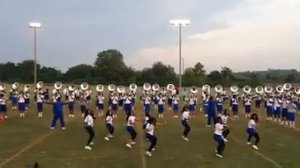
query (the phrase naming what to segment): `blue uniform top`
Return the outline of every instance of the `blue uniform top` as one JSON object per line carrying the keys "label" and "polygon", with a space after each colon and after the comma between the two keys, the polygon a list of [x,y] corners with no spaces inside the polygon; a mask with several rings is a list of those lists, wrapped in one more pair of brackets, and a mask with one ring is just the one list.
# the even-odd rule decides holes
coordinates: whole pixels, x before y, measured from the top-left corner
{"label": "blue uniform top", "polygon": [[62,113],[63,111],[63,107],[64,103],[59,101],[55,102],[53,104],[53,112],[56,114]]}
{"label": "blue uniform top", "polygon": [[215,100],[212,99],[208,101],[208,113],[212,114],[215,113],[216,104]]}

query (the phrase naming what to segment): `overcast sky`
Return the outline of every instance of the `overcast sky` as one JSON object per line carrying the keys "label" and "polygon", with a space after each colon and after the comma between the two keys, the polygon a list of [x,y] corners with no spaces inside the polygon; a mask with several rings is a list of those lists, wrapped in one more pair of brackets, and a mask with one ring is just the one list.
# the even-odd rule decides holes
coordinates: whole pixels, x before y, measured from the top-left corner
{"label": "overcast sky", "polygon": [[37,31],[38,52],[38,63],[65,71],[71,66],[83,63],[92,64],[95,60],[97,52],[111,48],[120,50],[123,54],[126,63],[136,69],[140,69],[150,66],[157,60],[173,66],[178,70],[178,30],[169,24],[169,19],[180,18],[187,18],[191,20],[191,25],[183,29],[183,48],[182,55],[185,61],[185,67],[192,66],[199,61],[203,63],[207,71],[219,70],[221,66],[230,66],[234,71],[257,70],[265,70],[269,68],[291,69],[292,68],[300,70],[300,0],[90,0],[86,1],[78,0],[0,0],[0,52],[1,62],[11,61],[16,62],[33,58],[33,30],[29,29],[28,23],[32,21],[38,21],[42,23],[43,28]]}

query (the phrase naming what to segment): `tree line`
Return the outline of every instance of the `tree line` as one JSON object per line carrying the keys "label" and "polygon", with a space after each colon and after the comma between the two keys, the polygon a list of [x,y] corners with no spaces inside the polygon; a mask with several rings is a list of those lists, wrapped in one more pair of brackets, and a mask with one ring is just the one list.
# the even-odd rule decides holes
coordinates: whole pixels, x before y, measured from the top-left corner
{"label": "tree line", "polygon": [[[98,53],[95,61],[93,65],[81,64],[70,67],[65,73],[55,68],[43,66],[37,63],[37,69],[38,79],[46,83],[51,83],[58,81],[78,84],[83,82],[87,82],[91,84],[108,84],[113,83],[119,85],[128,85],[131,83],[135,83],[141,86],[142,85],[147,82],[152,84],[157,83],[162,86],[165,86],[170,83],[177,84],[178,82],[178,74],[176,74],[173,67],[160,62],[156,62],[150,67],[145,68],[142,70],[136,70],[131,67],[127,66],[124,62],[122,53],[117,50],[109,49]],[[224,86],[228,86],[235,84],[242,86],[246,85],[255,86],[266,83],[282,83],[286,82],[293,83],[300,83],[300,73],[296,70],[275,70],[247,72],[241,72],[235,73],[228,67],[221,67],[221,70],[217,70],[207,73],[205,70],[204,65],[198,62],[192,67],[186,67],[182,76],[182,82],[183,86],[200,86],[204,84],[208,84],[213,85],[220,84]],[[19,63],[8,62],[6,63],[0,63],[0,81],[8,83],[18,82],[25,83],[32,83],[34,76],[34,60],[25,60]]]}

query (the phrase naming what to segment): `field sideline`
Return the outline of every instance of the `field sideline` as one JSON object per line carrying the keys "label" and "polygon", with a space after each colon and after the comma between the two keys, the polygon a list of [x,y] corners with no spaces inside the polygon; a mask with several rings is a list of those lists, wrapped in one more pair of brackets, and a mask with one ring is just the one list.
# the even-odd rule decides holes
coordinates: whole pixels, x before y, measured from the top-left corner
{"label": "field sideline", "polygon": [[[230,121],[231,133],[229,136],[229,141],[226,145],[223,159],[216,158],[214,151],[216,143],[212,140],[213,128],[205,128],[206,121],[202,113],[198,112],[195,118],[190,121],[192,130],[189,137],[190,141],[186,142],[181,139],[181,134],[183,130],[178,119],[173,118],[171,111],[165,111],[165,120],[159,120],[157,122],[167,124],[156,129],[155,133],[158,139],[158,143],[156,150],[150,158],[144,155],[144,153],[149,143],[144,140],[144,135],[142,127],[142,121],[138,121],[136,127],[138,133],[137,142],[133,149],[126,148],[125,144],[129,138],[129,136],[125,129],[125,116],[123,111],[119,111],[119,116],[115,121],[115,138],[108,142],[103,139],[107,132],[105,128],[103,119],[99,118],[96,121],[95,130],[96,134],[95,145],[92,151],[83,150],[88,136],[83,127],[83,123],[79,113],[79,108],[77,104],[76,118],[67,118],[67,108],[65,108],[65,117],[67,121],[67,130],[61,130],[59,126],[54,130],[49,130],[49,126],[52,116],[51,105],[45,105],[44,114],[44,118],[37,118],[34,103],[31,103],[31,108],[25,119],[19,119],[17,111],[9,111],[9,118],[0,123],[0,167],[7,168],[21,168],[27,165],[33,165],[34,162],[38,162],[42,168],[81,168],[85,167],[94,168],[102,168],[106,167],[113,168],[143,168],[166,167],[175,168],[188,167],[195,168],[206,167],[210,168],[219,167],[225,168],[233,167],[238,168],[253,167],[284,168],[282,167],[295,168],[300,167],[300,163],[298,159],[300,152],[300,134],[299,129],[292,130],[272,121],[266,121],[262,119],[258,126],[258,131],[261,137],[260,150],[256,151],[246,145],[246,140],[247,136],[245,132],[247,121],[241,111],[239,120]],[[142,108],[141,103],[137,102],[135,111],[139,119],[142,119]],[[259,114],[263,119],[265,113],[262,108]],[[94,102],[92,102],[89,107],[95,109]],[[152,107],[152,115],[157,114]],[[299,128],[299,122],[296,127]]]}

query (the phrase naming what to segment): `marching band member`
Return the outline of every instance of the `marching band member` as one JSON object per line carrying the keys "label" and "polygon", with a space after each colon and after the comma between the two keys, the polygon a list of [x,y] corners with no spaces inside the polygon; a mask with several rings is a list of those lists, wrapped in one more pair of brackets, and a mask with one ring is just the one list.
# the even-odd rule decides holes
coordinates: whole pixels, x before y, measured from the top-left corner
{"label": "marching band member", "polygon": [[158,106],[159,96],[157,93],[158,92],[153,92],[152,99],[154,101],[152,101],[154,104],[154,109],[158,110]]}
{"label": "marching band member", "polygon": [[106,119],[106,127],[108,131],[108,135],[104,138],[107,142],[108,141],[112,138],[113,138],[114,131],[113,120],[114,116],[113,118],[113,114],[111,110],[108,110],[106,114],[105,121]]}
{"label": "marching band member", "polygon": [[269,97],[268,97],[266,101],[266,106],[267,116],[267,120],[272,120],[273,114],[273,102],[274,102],[273,98]]}
{"label": "marching band member", "polygon": [[258,115],[255,113],[253,113],[250,117],[250,119],[248,123],[247,131],[248,135],[247,144],[250,145],[251,145],[251,139],[254,135],[255,139],[255,141],[253,145],[251,146],[255,149],[258,150],[258,147],[257,146],[260,140],[260,137],[256,130],[256,123],[257,123],[259,119],[258,120]]}
{"label": "marching band member", "polygon": [[38,117],[42,117],[43,115],[43,108],[44,96],[42,91],[40,89],[38,92],[37,90],[36,97],[36,103],[37,107]]}
{"label": "marching band member", "polygon": [[112,105],[111,103],[111,110],[114,118],[118,117],[117,116],[118,104],[118,97],[115,92],[114,96],[111,97],[112,100],[111,101]]}
{"label": "marching band member", "polygon": [[144,110],[145,114],[151,113],[150,112],[150,106],[151,100],[150,96],[146,93],[143,98],[144,106]]}
{"label": "marching band member", "polygon": [[221,95],[218,95],[216,99],[217,107],[217,112],[218,114],[222,114],[223,110],[223,99]]}
{"label": "marching band member", "polygon": [[287,101],[288,106],[288,110],[287,115],[288,123],[290,127],[291,128],[295,128],[295,124],[296,110],[297,106],[296,103],[290,100]]}
{"label": "marching band member", "polygon": [[223,155],[222,155],[225,148],[225,145],[223,135],[224,126],[223,126],[221,117],[217,117],[216,120],[215,129],[213,137],[214,140],[218,143],[216,151],[216,156],[220,158],[223,158]]}
{"label": "marching band member", "polygon": [[237,116],[238,112],[238,108],[239,110],[238,105],[237,95],[233,95],[231,101],[232,106],[232,110],[234,117],[234,118],[238,118],[238,114]]}
{"label": "marching band member", "polygon": [[8,118],[7,115],[7,110],[6,103],[7,99],[2,92],[1,94],[0,92],[0,115],[5,116],[3,117]]}
{"label": "marching band member", "polygon": [[92,90],[89,89],[85,91],[87,103],[90,103],[91,99]]}
{"label": "marching band member", "polygon": [[85,112],[84,117],[84,121],[85,129],[88,133],[89,134],[89,138],[87,143],[85,147],[86,150],[92,150],[93,140],[95,136],[94,129],[93,131],[95,116],[94,118],[94,113],[89,109],[88,108]]}
{"label": "marching band member", "polygon": [[257,95],[257,98],[255,100],[255,105],[256,111],[259,111],[261,106],[262,101],[262,97],[259,95]]}
{"label": "marching band member", "polygon": [[174,95],[172,99],[172,105],[174,114],[174,118],[178,118],[179,103],[180,97],[179,99],[178,95]]}
{"label": "marching band member", "polygon": [[84,116],[84,114],[87,108],[87,96],[84,92],[82,93],[81,94],[79,100],[81,115],[83,118]]}
{"label": "marching band member", "polygon": [[250,100],[249,96],[246,96],[244,100],[245,115],[245,118],[250,118],[251,108],[251,98]]}
{"label": "marching band member", "polygon": [[135,103],[136,97],[136,95],[134,91],[131,91],[131,95],[130,93],[131,97],[132,110],[134,110]]}
{"label": "marching band member", "polygon": [[277,122],[277,119],[280,123],[281,108],[282,100],[278,97],[277,96],[274,100],[273,109],[274,107],[274,121]]}
{"label": "marching band member", "polygon": [[224,128],[223,130],[223,134],[222,132],[224,142],[228,142],[227,136],[228,136],[230,132],[229,128],[227,124],[228,120],[229,116],[228,118],[228,112],[226,108],[221,116],[222,123]]}
{"label": "marching band member", "polygon": [[14,90],[14,88],[11,92],[11,96],[12,110],[16,110],[17,108],[18,98],[18,94],[17,90]]}
{"label": "marching band member", "polygon": [[165,99],[162,94],[159,94],[158,99],[158,108],[159,118],[163,118],[164,108],[164,103]]}
{"label": "marching band member", "polygon": [[131,98],[130,93],[128,93],[128,94],[124,96],[124,101],[125,99],[124,104],[124,109],[127,116],[130,116],[132,112],[132,101],[131,103],[132,99],[132,96]]}
{"label": "marching band member", "polygon": [[119,93],[118,100],[118,105],[119,107],[123,107],[124,99],[125,96],[124,93]]}
{"label": "marching band member", "polygon": [[143,129],[146,129],[146,126],[150,118],[152,118],[149,113],[146,113],[144,117],[144,120]]}
{"label": "marching band member", "polygon": [[30,95],[29,91],[28,91],[24,93],[25,103],[25,109],[28,110],[29,108],[30,99]]}
{"label": "marching band member", "polygon": [[171,110],[173,102],[173,97],[174,97],[170,92],[167,97],[169,97],[167,99],[168,105],[168,109]]}
{"label": "marching band member", "polygon": [[22,117],[25,118],[25,112],[26,108],[25,101],[24,93],[25,92],[21,91],[19,96],[18,99],[18,109],[20,114],[19,117],[22,118]]}
{"label": "marching band member", "polygon": [[211,121],[212,119],[215,125],[216,122],[216,103],[214,99],[213,100],[213,96],[211,96],[209,97],[208,106],[208,112],[207,123],[206,127],[210,127],[211,125]]}
{"label": "marching band member", "polygon": [[288,125],[287,119],[288,107],[287,101],[286,98],[283,98],[282,102],[282,106],[281,119],[281,123],[279,124],[284,125],[282,124]]}
{"label": "marching band member", "polygon": [[48,104],[52,104],[53,108],[53,118],[51,124],[50,129],[55,129],[56,123],[59,118],[62,130],[65,130],[66,129],[65,124],[64,118],[63,107],[65,103],[61,102],[61,96],[57,96],[56,98],[55,96],[55,99],[53,103],[46,103]]}
{"label": "marching band member", "polygon": [[209,96],[206,94],[203,98],[203,105],[204,113],[204,117],[208,117],[208,106]]}
{"label": "marching band member", "polygon": [[193,118],[195,115],[195,109],[196,111],[195,106],[195,100],[194,95],[190,95],[189,102],[189,110]]}
{"label": "marching band member", "polygon": [[150,153],[154,150],[154,146],[155,147],[157,143],[157,139],[155,135],[154,137],[154,132],[156,121],[156,119],[151,117],[150,119],[149,117],[148,123],[147,123],[145,128],[146,130],[146,139],[150,141],[150,145],[148,149],[145,154],[146,154],[146,155],[151,157],[152,155],[152,153]]}
{"label": "marching band member", "polygon": [[188,141],[190,140],[187,137],[191,129],[188,123],[190,111],[189,113],[188,108],[187,106],[184,106],[182,110],[181,121],[181,123],[184,127],[184,131],[182,136],[183,140]]}
{"label": "marching band member", "polygon": [[49,101],[49,89],[48,88],[43,92],[44,98],[45,101]]}
{"label": "marching band member", "polygon": [[69,115],[67,116],[71,117],[75,117],[74,112],[75,98],[76,100],[75,96],[75,92],[73,91],[71,91],[73,92],[69,91],[68,100],[68,105]]}
{"label": "marching band member", "polygon": [[134,127],[136,119],[136,118],[133,112],[131,112],[127,118],[127,126],[126,128],[131,137],[129,141],[126,143],[126,147],[130,148],[131,150],[132,146],[132,145],[136,144],[135,141],[135,139],[137,135],[137,133]]}
{"label": "marching band member", "polygon": [[101,117],[105,114],[103,114],[104,108],[104,98],[103,93],[99,92],[98,91],[98,95],[96,97],[96,104],[98,112],[98,116]]}

